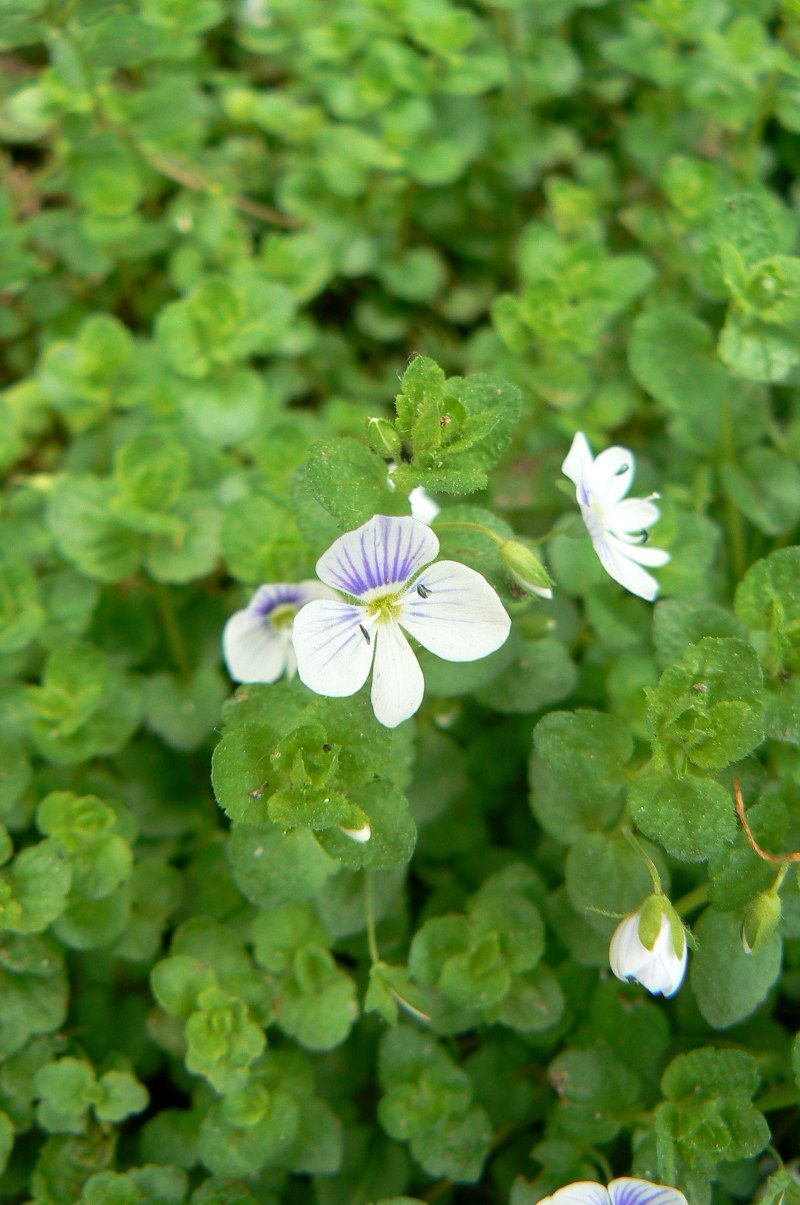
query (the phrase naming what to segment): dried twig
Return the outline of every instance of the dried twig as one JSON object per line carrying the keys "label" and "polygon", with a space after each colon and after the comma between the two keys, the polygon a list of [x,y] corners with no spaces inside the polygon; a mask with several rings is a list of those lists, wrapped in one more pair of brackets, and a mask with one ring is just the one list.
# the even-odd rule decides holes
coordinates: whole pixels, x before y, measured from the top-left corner
{"label": "dried twig", "polygon": [[746,817],[740,781],[734,780],[733,784],[736,812],[749,844],[758,857],[774,865],[784,865],[790,863],[800,862],[800,850],[786,854],[774,854],[764,850],[756,840]]}

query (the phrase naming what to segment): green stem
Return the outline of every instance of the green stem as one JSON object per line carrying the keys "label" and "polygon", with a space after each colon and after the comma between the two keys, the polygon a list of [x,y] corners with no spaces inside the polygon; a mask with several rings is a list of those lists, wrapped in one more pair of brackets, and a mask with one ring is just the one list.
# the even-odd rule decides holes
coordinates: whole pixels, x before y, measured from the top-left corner
{"label": "green stem", "polygon": [[746,571],[746,555],[743,523],[741,514],[733,501],[729,497],[726,501],[728,531],[730,540],[732,565],[737,582],[743,578]]}
{"label": "green stem", "polygon": [[650,874],[654,889],[655,895],[663,895],[663,891],[659,873],[653,861],[641,845],[631,828],[626,824],[622,830],[625,837],[640,856],[646,865]]}
{"label": "green stem", "polygon": [[614,1178],[613,1170],[609,1162],[603,1153],[595,1147],[588,1147],[587,1152],[588,1156],[597,1166],[601,1171],[605,1180],[610,1183]]}
{"label": "green stem", "polygon": [[153,582],[151,584],[163,625],[165,636],[175,665],[181,677],[185,679],[190,675],[189,662],[180,627],[176,618],[169,592],[162,582]]}
{"label": "green stem", "polygon": [[445,528],[456,529],[454,528],[473,530],[487,536],[496,542],[500,547],[508,542],[508,537],[503,536],[484,525],[470,521],[460,520],[445,520],[435,522],[435,527],[437,531]]}
{"label": "green stem", "polygon": [[[747,565],[744,530],[742,516],[732,499],[726,494],[726,510],[732,567],[737,582],[743,578]],[[727,399],[723,402],[722,413],[722,437],[726,459],[735,463],[736,451],[734,443],[729,404]]]}
{"label": "green stem", "polygon": [[795,1106],[800,1105],[800,1087],[796,1084],[784,1084],[769,1090],[754,1102],[755,1108],[763,1113],[777,1111]]}
{"label": "green stem", "polygon": [[679,899],[673,906],[676,912],[679,916],[683,917],[706,902],[709,894],[710,885],[707,881],[700,884]]}
{"label": "green stem", "polygon": [[367,926],[367,935],[370,958],[373,965],[381,961],[377,941],[374,908],[372,872],[368,869],[364,871],[365,901],[365,910]]}

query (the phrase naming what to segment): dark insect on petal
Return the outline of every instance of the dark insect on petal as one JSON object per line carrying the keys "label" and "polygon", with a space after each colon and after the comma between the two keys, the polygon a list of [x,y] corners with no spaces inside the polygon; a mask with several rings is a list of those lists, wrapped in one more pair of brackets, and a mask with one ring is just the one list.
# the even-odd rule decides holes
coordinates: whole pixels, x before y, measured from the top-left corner
{"label": "dark insect on petal", "polygon": [[421,598],[426,599],[429,597],[431,592],[429,588],[422,584],[418,584],[416,588],[418,594]]}
{"label": "dark insect on petal", "polygon": [[368,645],[371,643],[371,638],[369,633],[362,624],[359,624],[359,629],[365,640]]}

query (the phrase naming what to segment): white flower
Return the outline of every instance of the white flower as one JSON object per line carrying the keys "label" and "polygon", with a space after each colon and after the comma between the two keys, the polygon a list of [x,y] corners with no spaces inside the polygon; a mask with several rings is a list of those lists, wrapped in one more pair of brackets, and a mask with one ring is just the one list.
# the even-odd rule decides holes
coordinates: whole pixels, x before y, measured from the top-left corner
{"label": "white flower", "polygon": [[331,598],[334,593],[315,581],[305,581],[297,584],[284,584],[263,585],[255,592],[247,607],[234,613],[225,624],[222,637],[223,653],[229,674],[234,681],[273,683],[284,673],[291,679],[297,669],[292,640],[292,628],[295,616],[301,607],[312,599]]}
{"label": "white flower", "polygon": [[408,499],[411,506],[412,517],[429,526],[440,512],[441,508],[427,493],[421,486],[417,486],[410,492]]}
{"label": "white flower", "polygon": [[612,578],[632,593],[649,601],[656,599],[659,587],[656,580],[643,566],[653,568],[663,566],[671,559],[667,551],[647,546],[647,530],[660,518],[660,510],[653,504],[658,494],[642,499],[625,497],[633,481],[635,466],[633,454],[627,449],[616,446],[607,449],[594,458],[584,435],[579,432],[575,436],[569,452],[562,465],[562,472],[576,485],[576,498],[595,550],[603,566]]}
{"label": "white flower", "polygon": [[409,634],[424,648],[445,659],[458,662],[477,660],[495,651],[507,640],[511,622],[492,586],[477,572],[452,560],[433,563],[440,545],[434,531],[414,518],[377,515],[356,530],[339,537],[317,563],[320,580],[349,598],[309,602],[296,616],[293,637],[300,679],[319,694],[335,697],[351,696],[364,684],[374,663],[371,698],[377,720],[392,728],[417,712],[425,690],[422,672],[403,631]]}
{"label": "white flower", "polygon": [[[609,953],[610,966],[616,977],[622,980],[636,980],[652,994],[669,997],[675,994],[681,985],[685,974],[688,952],[686,940],[682,925],[666,899],[652,895],[641,909],[622,920],[612,936]],[[650,915],[645,920],[656,934],[649,948],[640,935],[643,911],[650,910]]]}
{"label": "white flower", "polygon": [[565,1187],[540,1201],[539,1205],[687,1205],[686,1197],[678,1189],[631,1178],[620,1178],[613,1181],[606,1187],[594,1182],[579,1182]]}
{"label": "white flower", "polygon": [[[422,486],[417,486],[411,490],[408,496],[412,517],[429,526],[441,511],[441,507],[429,496]],[[392,492],[397,488],[393,478],[397,466],[395,461],[389,461],[387,468],[387,486]]]}

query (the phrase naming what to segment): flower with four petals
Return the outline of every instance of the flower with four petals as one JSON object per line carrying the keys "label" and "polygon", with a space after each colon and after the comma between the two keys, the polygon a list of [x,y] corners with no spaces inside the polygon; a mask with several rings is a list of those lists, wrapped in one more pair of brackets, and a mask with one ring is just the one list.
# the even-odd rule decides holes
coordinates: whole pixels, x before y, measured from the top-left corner
{"label": "flower with four petals", "polygon": [[300,679],[316,693],[334,697],[350,696],[359,690],[373,670],[371,696],[375,717],[386,727],[394,727],[415,713],[423,700],[424,682],[419,663],[406,637],[410,635],[419,645],[444,659],[457,662],[475,661],[496,651],[508,637],[511,621],[494,589],[477,571],[450,560],[436,562],[440,541],[430,528],[412,517],[375,516],[359,528],[340,536],[316,564],[320,581],[340,594],[337,598],[314,600],[302,608],[294,622],[293,637]]}

